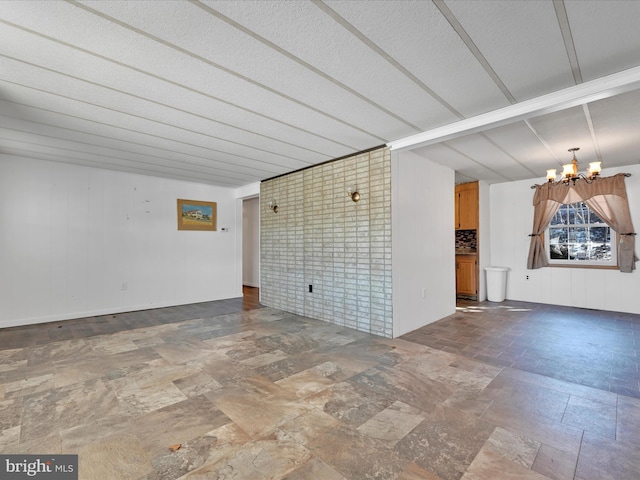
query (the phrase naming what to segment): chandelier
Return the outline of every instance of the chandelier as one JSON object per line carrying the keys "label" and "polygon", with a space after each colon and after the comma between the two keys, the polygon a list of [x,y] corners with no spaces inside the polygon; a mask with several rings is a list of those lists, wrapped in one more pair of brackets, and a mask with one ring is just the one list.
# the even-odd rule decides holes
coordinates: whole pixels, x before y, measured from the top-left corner
{"label": "chandelier", "polygon": [[595,180],[599,176],[601,169],[601,162],[593,162],[589,163],[589,168],[587,174],[578,173],[578,163],[575,152],[579,150],[579,147],[574,147],[567,150],[572,153],[573,157],[570,163],[563,165],[563,170],[560,180],[556,183],[556,169],[551,169],[547,170],[547,178],[548,182],[553,184],[558,183],[563,183],[567,185],[571,182],[574,186],[577,180],[582,179],[589,183]]}

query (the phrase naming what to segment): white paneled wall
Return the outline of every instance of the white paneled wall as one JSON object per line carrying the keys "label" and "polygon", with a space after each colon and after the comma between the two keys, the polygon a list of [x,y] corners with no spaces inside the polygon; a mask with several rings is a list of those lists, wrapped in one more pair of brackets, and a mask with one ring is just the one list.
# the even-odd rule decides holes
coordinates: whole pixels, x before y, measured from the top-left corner
{"label": "white paneled wall", "polygon": [[[544,179],[530,180],[491,185],[490,193],[491,231],[491,260],[494,265],[511,267],[507,277],[507,299],[578,307],[635,313],[640,313],[640,302],[637,297],[640,290],[640,269],[636,270],[632,273],[622,273],[617,270],[548,267],[534,270],[527,270],[526,265],[530,240],[528,236],[532,227],[533,213],[531,185]],[[621,172],[629,172],[633,175],[625,180],[634,228],[637,233],[640,227],[640,164],[627,167],[606,169],[601,173],[606,176]],[[636,253],[640,252],[640,235],[636,239]],[[638,269],[640,264],[636,263]]]}
{"label": "white paneled wall", "polygon": [[454,188],[454,171],[411,152],[393,152],[392,159],[393,277],[393,326],[394,336],[399,336],[455,313],[456,302],[455,279]]}
{"label": "white paneled wall", "polygon": [[[390,337],[392,332],[390,155],[388,149],[380,149],[348,158],[328,163],[264,182],[261,187],[261,302],[266,305],[379,335]],[[361,200],[355,204],[346,193],[356,187],[361,195]],[[269,207],[270,201],[278,205],[278,212],[274,213]]]}
{"label": "white paneled wall", "polygon": [[[237,297],[242,295],[241,280],[238,274],[238,241],[241,225],[236,223],[237,211],[234,190],[199,184],[4,155],[0,155],[0,327]],[[177,198],[216,201],[218,209],[218,232],[177,231]],[[220,226],[229,226],[230,232],[220,232]]]}

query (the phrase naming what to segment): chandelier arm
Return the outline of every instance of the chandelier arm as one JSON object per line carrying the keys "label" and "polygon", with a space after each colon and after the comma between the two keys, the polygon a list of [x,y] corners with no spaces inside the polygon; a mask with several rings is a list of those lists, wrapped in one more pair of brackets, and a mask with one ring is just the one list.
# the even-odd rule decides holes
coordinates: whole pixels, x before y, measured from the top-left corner
{"label": "chandelier arm", "polygon": [[[588,175],[578,172],[578,161],[576,157],[576,151],[581,149],[578,147],[572,147],[567,150],[572,153],[572,158],[571,163],[563,165],[563,172],[560,180],[556,182],[556,169],[547,170],[547,174],[548,184],[554,185],[563,184],[567,186],[571,185],[575,186],[577,181],[582,179],[589,185],[599,177],[601,169],[601,162],[591,162],[589,165]],[[626,178],[632,175],[628,173],[623,174]],[[530,189],[534,189],[539,185],[532,185]]]}
{"label": "chandelier arm", "polygon": [[[587,183],[591,184],[597,177],[593,177],[595,178],[589,180],[588,177],[584,176],[583,174],[579,174],[579,178],[571,179],[567,181],[562,180],[558,181],[550,181],[540,184],[535,184],[530,186],[531,189],[535,189],[535,188],[550,184],[553,186],[560,185],[564,185],[569,186],[569,181],[573,181],[574,186],[576,181],[577,180],[582,179],[586,181]],[[625,172],[621,173],[615,175],[622,175],[625,177],[631,177],[633,174]],[[607,177],[599,177],[602,178],[609,178]]]}

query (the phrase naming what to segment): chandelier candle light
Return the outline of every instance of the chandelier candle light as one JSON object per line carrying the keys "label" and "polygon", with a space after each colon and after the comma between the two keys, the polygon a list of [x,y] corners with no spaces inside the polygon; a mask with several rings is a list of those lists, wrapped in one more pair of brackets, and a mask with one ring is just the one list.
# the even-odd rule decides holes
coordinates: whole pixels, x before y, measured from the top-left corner
{"label": "chandelier candle light", "polygon": [[[575,185],[577,181],[581,179],[590,184],[599,177],[601,170],[601,162],[590,162],[587,174],[582,173],[578,173],[578,161],[575,152],[581,149],[578,147],[574,147],[567,150],[573,154],[571,162],[564,165],[560,179],[556,182],[557,174],[556,175],[557,169],[547,169],[547,183],[551,185],[558,185],[563,184],[568,186],[571,185]],[[626,178],[632,175],[628,173],[623,174]],[[535,189],[537,185],[532,185],[531,188]]]}
{"label": "chandelier candle light", "polygon": [[[577,147],[568,149],[568,151],[573,153],[573,157],[571,163],[563,165],[563,169],[562,173],[561,182],[567,184],[571,181],[574,184],[581,178],[590,183],[597,178],[601,170],[601,162],[593,162],[589,163],[588,176],[578,172],[578,162],[575,153],[581,148]],[[547,178],[549,183],[554,183],[556,179],[556,169],[549,169],[547,172]]]}

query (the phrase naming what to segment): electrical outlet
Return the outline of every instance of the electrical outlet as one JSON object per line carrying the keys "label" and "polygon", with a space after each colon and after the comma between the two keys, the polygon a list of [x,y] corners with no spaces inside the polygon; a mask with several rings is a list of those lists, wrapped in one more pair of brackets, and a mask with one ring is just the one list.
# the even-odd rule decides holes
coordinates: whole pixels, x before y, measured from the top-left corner
{"label": "electrical outlet", "polygon": [[526,275],[526,280],[529,280],[529,275]]}

